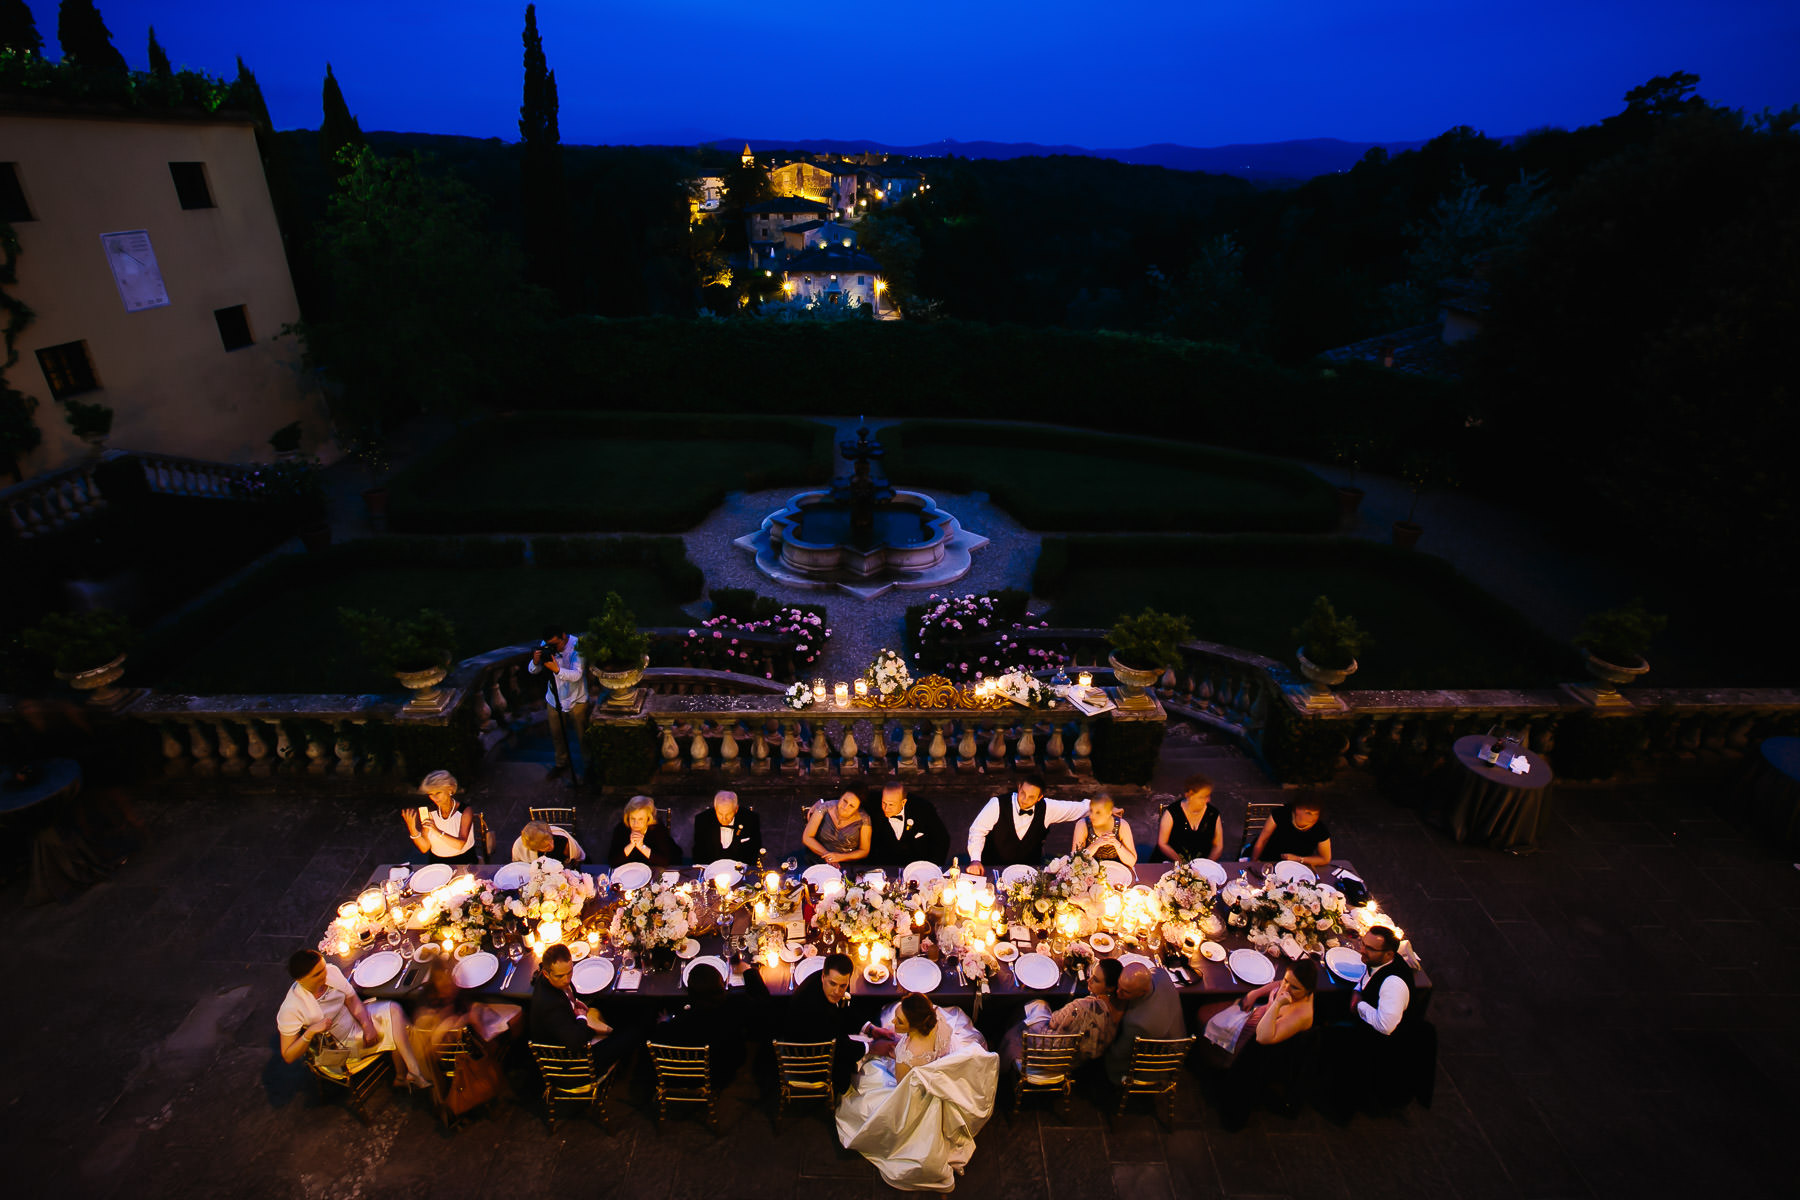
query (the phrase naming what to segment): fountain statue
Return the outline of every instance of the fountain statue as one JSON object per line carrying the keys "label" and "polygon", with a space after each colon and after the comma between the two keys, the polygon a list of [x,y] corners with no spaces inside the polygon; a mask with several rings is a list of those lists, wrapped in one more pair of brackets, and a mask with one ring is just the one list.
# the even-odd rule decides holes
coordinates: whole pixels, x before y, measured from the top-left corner
{"label": "fountain statue", "polygon": [[925,494],[893,488],[874,468],[884,451],[880,442],[871,438],[868,425],[860,421],[856,439],[839,442],[840,455],[852,466],[849,474],[836,477],[828,488],[799,493],[782,509],[766,517],[757,531],[734,542],[754,553],[758,568],[775,581],[802,587],[835,588],[869,599],[893,587],[916,588],[937,587],[963,577],[971,567],[971,554],[989,540],[968,531]]}

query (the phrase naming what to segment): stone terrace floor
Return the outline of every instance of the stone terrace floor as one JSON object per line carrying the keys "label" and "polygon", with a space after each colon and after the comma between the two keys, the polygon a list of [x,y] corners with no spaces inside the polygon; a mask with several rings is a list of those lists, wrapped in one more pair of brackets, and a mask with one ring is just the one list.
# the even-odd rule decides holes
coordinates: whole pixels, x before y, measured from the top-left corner
{"label": "stone terrace floor", "polygon": [[[1293,1120],[1259,1113],[1245,1131],[1224,1133],[1195,1082],[1185,1081],[1172,1130],[1141,1114],[1110,1123],[1084,1098],[1067,1123],[1041,1107],[990,1122],[959,1192],[999,1200],[1047,1197],[1600,1197],[1692,1194],[1786,1195],[1791,1184],[1791,1087],[1800,1064],[1794,1027],[1800,876],[1725,820],[1730,773],[1559,789],[1541,855],[1522,859],[1456,845],[1355,777],[1325,792],[1338,853],[1355,861],[1414,940],[1439,988],[1431,1010],[1442,1040],[1435,1106],[1334,1126],[1309,1109]],[[396,796],[355,798],[292,783],[148,785],[129,796],[148,841],[116,878],[64,905],[26,910],[17,878],[0,893],[0,945],[17,974],[0,1009],[0,1131],[11,1195],[341,1197],[604,1195],[636,1198],[866,1196],[887,1191],[864,1160],[839,1150],[823,1116],[800,1108],[777,1140],[747,1073],[727,1092],[717,1138],[688,1117],[656,1130],[640,1090],[613,1101],[613,1135],[573,1118],[550,1134],[530,1101],[442,1134],[426,1103],[396,1093],[378,1103],[372,1129],[318,1100],[308,1077],[276,1056],[272,1017],[287,983],[281,963],[380,862],[403,857]],[[1220,780],[1231,842],[1244,799],[1280,795],[1248,760],[1203,738],[1170,738],[1161,769],[1169,781],[1199,767]],[[496,762],[472,790],[509,841],[527,801],[554,795],[533,761]],[[760,799],[771,849],[797,839],[793,793]],[[976,783],[940,802],[953,828],[964,825],[987,790]],[[617,802],[583,796],[590,833],[616,818]],[[676,795],[677,825],[705,798]]]}

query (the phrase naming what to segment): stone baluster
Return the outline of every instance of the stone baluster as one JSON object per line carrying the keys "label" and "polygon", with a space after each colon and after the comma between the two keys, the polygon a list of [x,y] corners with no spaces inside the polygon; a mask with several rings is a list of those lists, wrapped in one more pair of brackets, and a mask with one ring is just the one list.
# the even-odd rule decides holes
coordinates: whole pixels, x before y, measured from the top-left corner
{"label": "stone baluster", "polygon": [[987,744],[986,753],[988,770],[995,771],[1004,769],[1007,759],[1007,750],[1004,723],[996,722],[993,727],[992,735]]}
{"label": "stone baluster", "polygon": [[979,768],[977,758],[979,749],[976,737],[976,728],[973,722],[966,719],[962,721],[962,735],[957,744],[958,760],[955,767],[958,772],[974,772]]}
{"label": "stone baluster", "polygon": [[1093,765],[1091,758],[1092,749],[1091,720],[1083,719],[1077,722],[1077,736],[1074,743],[1074,756],[1071,764],[1073,771],[1079,774],[1091,774]]}
{"label": "stone baluster", "polygon": [[471,690],[474,700],[474,706],[477,728],[482,733],[493,731],[497,726],[487,699],[485,690],[478,681]]}
{"label": "stone baluster", "polygon": [[246,722],[246,748],[249,759],[249,773],[254,777],[267,777],[272,774],[274,764],[271,759],[271,749],[261,732],[258,721],[250,720]]}
{"label": "stone baluster", "polygon": [[780,745],[781,760],[779,770],[783,773],[798,773],[800,750],[797,735],[798,721],[791,719],[780,722],[782,734]]}
{"label": "stone baluster", "polygon": [[305,753],[308,760],[307,773],[316,775],[325,774],[330,768],[326,740],[327,732],[319,723],[307,723],[305,734],[307,741]]}
{"label": "stone baluster", "polygon": [[933,730],[928,746],[928,770],[935,773],[945,771],[948,767],[948,747],[946,739],[949,724],[947,720],[935,720],[931,722]]}
{"label": "stone baluster", "polygon": [[1036,761],[1035,723],[1028,718],[1023,724],[1015,747],[1014,766],[1018,770],[1027,772],[1036,769]]}
{"label": "stone baluster", "polygon": [[215,757],[212,745],[207,738],[201,720],[187,721],[190,751],[194,760],[194,771],[196,775],[209,776],[217,773],[219,764]]}
{"label": "stone baluster", "polygon": [[337,760],[334,770],[337,775],[347,777],[356,775],[360,757],[357,750],[354,723],[346,721],[341,724],[337,731],[333,749]]}
{"label": "stone baluster", "polygon": [[1064,723],[1059,719],[1052,721],[1046,746],[1044,768],[1049,771],[1064,772],[1069,769],[1065,757],[1064,732]]}
{"label": "stone baluster", "polygon": [[726,722],[721,729],[721,740],[719,757],[721,770],[731,775],[740,772],[743,768],[740,756],[740,747],[736,734],[737,722]]}
{"label": "stone baluster", "polygon": [[855,735],[853,721],[845,720],[842,724],[842,736],[839,746],[840,773],[847,775],[856,774],[861,772],[860,748]]}
{"label": "stone baluster", "polygon": [[159,728],[161,737],[162,752],[165,760],[164,770],[166,775],[173,776],[183,775],[187,772],[186,749],[176,732],[180,727],[176,723],[162,723]]}
{"label": "stone baluster", "polygon": [[884,720],[878,717],[871,722],[871,739],[869,749],[869,767],[871,772],[880,776],[889,775],[888,749]]}
{"label": "stone baluster", "polygon": [[831,749],[826,738],[825,727],[823,720],[813,720],[812,725],[812,737],[810,747],[810,761],[809,772],[829,772]]}
{"label": "stone baluster", "polygon": [[295,766],[301,753],[300,749],[292,738],[287,724],[278,720],[273,723],[276,737],[275,747],[276,771],[289,771]]}
{"label": "stone baluster", "polygon": [[660,753],[662,759],[661,770],[670,773],[681,771],[681,751],[675,737],[675,727],[673,721],[660,725],[662,735]]}
{"label": "stone baluster", "polygon": [[902,736],[899,748],[898,772],[903,775],[910,775],[919,773],[918,749],[914,734],[914,724],[909,720],[902,723]]}
{"label": "stone baluster", "polygon": [[695,771],[709,771],[712,767],[710,744],[705,734],[703,724],[696,720],[688,747],[689,759],[689,769]]}
{"label": "stone baluster", "polygon": [[752,773],[765,774],[771,770],[770,753],[765,723],[759,722],[751,734],[751,756],[750,769]]}

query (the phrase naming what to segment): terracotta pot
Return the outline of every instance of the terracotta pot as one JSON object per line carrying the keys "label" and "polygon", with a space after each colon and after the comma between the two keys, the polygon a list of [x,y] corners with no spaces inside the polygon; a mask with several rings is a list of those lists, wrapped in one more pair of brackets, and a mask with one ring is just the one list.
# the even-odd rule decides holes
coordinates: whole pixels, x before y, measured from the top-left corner
{"label": "terracotta pot", "polygon": [[1296,659],[1304,677],[1314,684],[1328,688],[1340,685],[1352,674],[1356,672],[1358,664],[1355,660],[1345,669],[1328,669],[1312,663],[1306,656],[1303,647],[1296,651]]}
{"label": "terracotta pot", "polygon": [[1392,528],[1392,541],[1394,545],[1402,549],[1411,549],[1415,547],[1423,532],[1423,526],[1409,521],[1395,521]]}
{"label": "terracotta pot", "polygon": [[641,666],[621,671],[604,671],[596,667],[591,670],[594,678],[611,693],[608,704],[615,707],[625,707],[631,705],[632,691],[649,665],[649,657],[645,655]]}
{"label": "terracotta pot", "polygon": [[1348,485],[1336,487],[1336,491],[1340,514],[1344,517],[1349,517],[1355,514],[1365,494],[1364,489]]}
{"label": "terracotta pot", "polygon": [[1131,708],[1151,708],[1152,702],[1145,689],[1154,687],[1161,677],[1165,668],[1143,669],[1132,668],[1121,663],[1115,655],[1109,654],[1109,664],[1121,688],[1120,707]]}
{"label": "terracotta pot", "polygon": [[76,689],[90,692],[87,703],[97,707],[108,707],[122,696],[123,690],[114,686],[123,673],[123,665],[126,655],[122,653],[108,664],[75,672],[54,671],[56,677],[70,683]]}

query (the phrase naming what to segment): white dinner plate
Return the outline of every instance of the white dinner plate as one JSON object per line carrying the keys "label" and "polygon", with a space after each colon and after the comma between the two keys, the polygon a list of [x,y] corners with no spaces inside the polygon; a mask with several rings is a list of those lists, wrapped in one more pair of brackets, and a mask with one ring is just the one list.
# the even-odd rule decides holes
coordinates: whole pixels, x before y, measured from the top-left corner
{"label": "white dinner plate", "polygon": [[710,885],[714,878],[723,875],[727,880],[729,886],[735,887],[743,878],[743,873],[736,861],[728,859],[719,859],[707,865],[702,874],[702,880]]}
{"label": "white dinner plate", "polygon": [[1284,860],[1274,865],[1274,874],[1276,878],[1286,882],[1300,881],[1307,882],[1316,882],[1317,878],[1316,873],[1306,864],[1289,860]]}
{"label": "white dinner plate", "polygon": [[1135,875],[1131,868],[1122,863],[1115,860],[1105,860],[1100,863],[1101,870],[1109,885],[1115,888],[1122,889],[1129,888],[1135,880]]}
{"label": "white dinner plate", "polygon": [[942,971],[937,963],[928,958],[918,956],[904,960],[897,969],[895,978],[898,985],[907,991],[927,994],[935,990],[942,983]]}
{"label": "white dinner plate", "polygon": [[393,979],[402,967],[403,960],[397,952],[384,949],[359,961],[352,972],[352,979],[360,987],[378,987]]}
{"label": "white dinner plate", "polygon": [[936,864],[923,860],[918,860],[907,865],[904,869],[902,877],[905,883],[924,885],[941,879],[944,873]]}
{"label": "white dinner plate", "polygon": [[1124,952],[1117,957],[1122,966],[1134,963],[1142,964],[1153,972],[1157,969],[1157,964],[1152,958],[1135,952]]}
{"label": "white dinner plate", "polygon": [[842,872],[837,866],[827,863],[820,863],[809,867],[802,873],[802,878],[809,884],[815,887],[822,887],[825,883],[833,881],[842,881]]}
{"label": "white dinner plate", "polygon": [[792,964],[800,961],[803,956],[801,949],[797,946],[784,944],[777,951],[778,957],[785,963]]}
{"label": "white dinner plate", "polygon": [[454,868],[448,863],[433,863],[419,869],[412,874],[409,886],[412,892],[420,894],[431,892],[442,886],[450,880],[454,874]]}
{"label": "white dinner plate", "polygon": [[1104,956],[1112,953],[1116,946],[1115,940],[1110,934],[1096,931],[1090,936],[1089,941],[1092,949],[1098,954]]}
{"label": "white dinner plate", "polygon": [[886,884],[886,871],[879,869],[874,869],[865,872],[859,879],[862,884],[872,886],[881,886]]}
{"label": "white dinner plate", "polygon": [[824,956],[819,955],[804,959],[793,968],[792,975],[792,986],[796,988],[812,975],[822,969]]}
{"label": "white dinner plate", "polygon": [[593,956],[575,966],[572,976],[572,981],[576,991],[581,994],[590,994],[602,991],[611,983],[615,976],[615,966],[611,960],[605,957]]}
{"label": "white dinner plate", "polygon": [[531,864],[514,862],[503,865],[494,873],[493,884],[496,889],[504,891],[513,891],[523,886],[531,878]]}
{"label": "white dinner plate", "polygon": [[1227,881],[1227,874],[1225,868],[1219,863],[1209,859],[1194,859],[1188,864],[1191,870],[1209,880],[1217,888],[1222,888]]}
{"label": "white dinner plate", "polygon": [[1019,957],[1013,968],[1016,979],[1021,985],[1035,989],[1045,989],[1055,986],[1061,975],[1061,969],[1055,961],[1043,954],[1033,953]]}
{"label": "white dinner plate", "polygon": [[612,881],[615,886],[623,890],[633,890],[649,884],[653,876],[652,868],[647,864],[631,862],[616,868],[612,874]]}
{"label": "white dinner plate", "polygon": [[1275,965],[1268,957],[1254,950],[1241,948],[1229,954],[1228,962],[1232,972],[1240,982],[1255,987],[1270,983],[1275,977]]}
{"label": "white dinner plate", "polygon": [[677,957],[684,960],[693,959],[698,955],[700,948],[699,940],[689,937],[676,950]]}
{"label": "white dinner plate", "polygon": [[498,969],[499,961],[495,955],[484,951],[479,951],[468,956],[457,964],[453,972],[453,979],[458,987],[469,989],[482,986],[492,979]]}
{"label": "white dinner plate", "polygon": [[1009,886],[1015,883],[1034,879],[1039,873],[1037,869],[1027,864],[1013,864],[1003,869],[1000,875],[999,882],[1002,886]]}
{"label": "white dinner plate", "polygon": [[1200,947],[1200,953],[1202,957],[1211,962],[1221,962],[1225,960],[1226,953],[1223,947],[1217,942],[1209,940],[1203,942]]}
{"label": "white dinner plate", "polygon": [[695,957],[684,966],[682,974],[682,981],[685,986],[692,971],[698,966],[702,964],[710,965],[718,971],[721,981],[729,985],[731,973],[729,965],[722,959],[715,956]]}
{"label": "white dinner plate", "polygon": [[1345,946],[1338,946],[1327,950],[1324,957],[1327,965],[1331,972],[1347,982],[1354,984],[1362,979],[1366,971],[1366,965],[1357,949]]}

